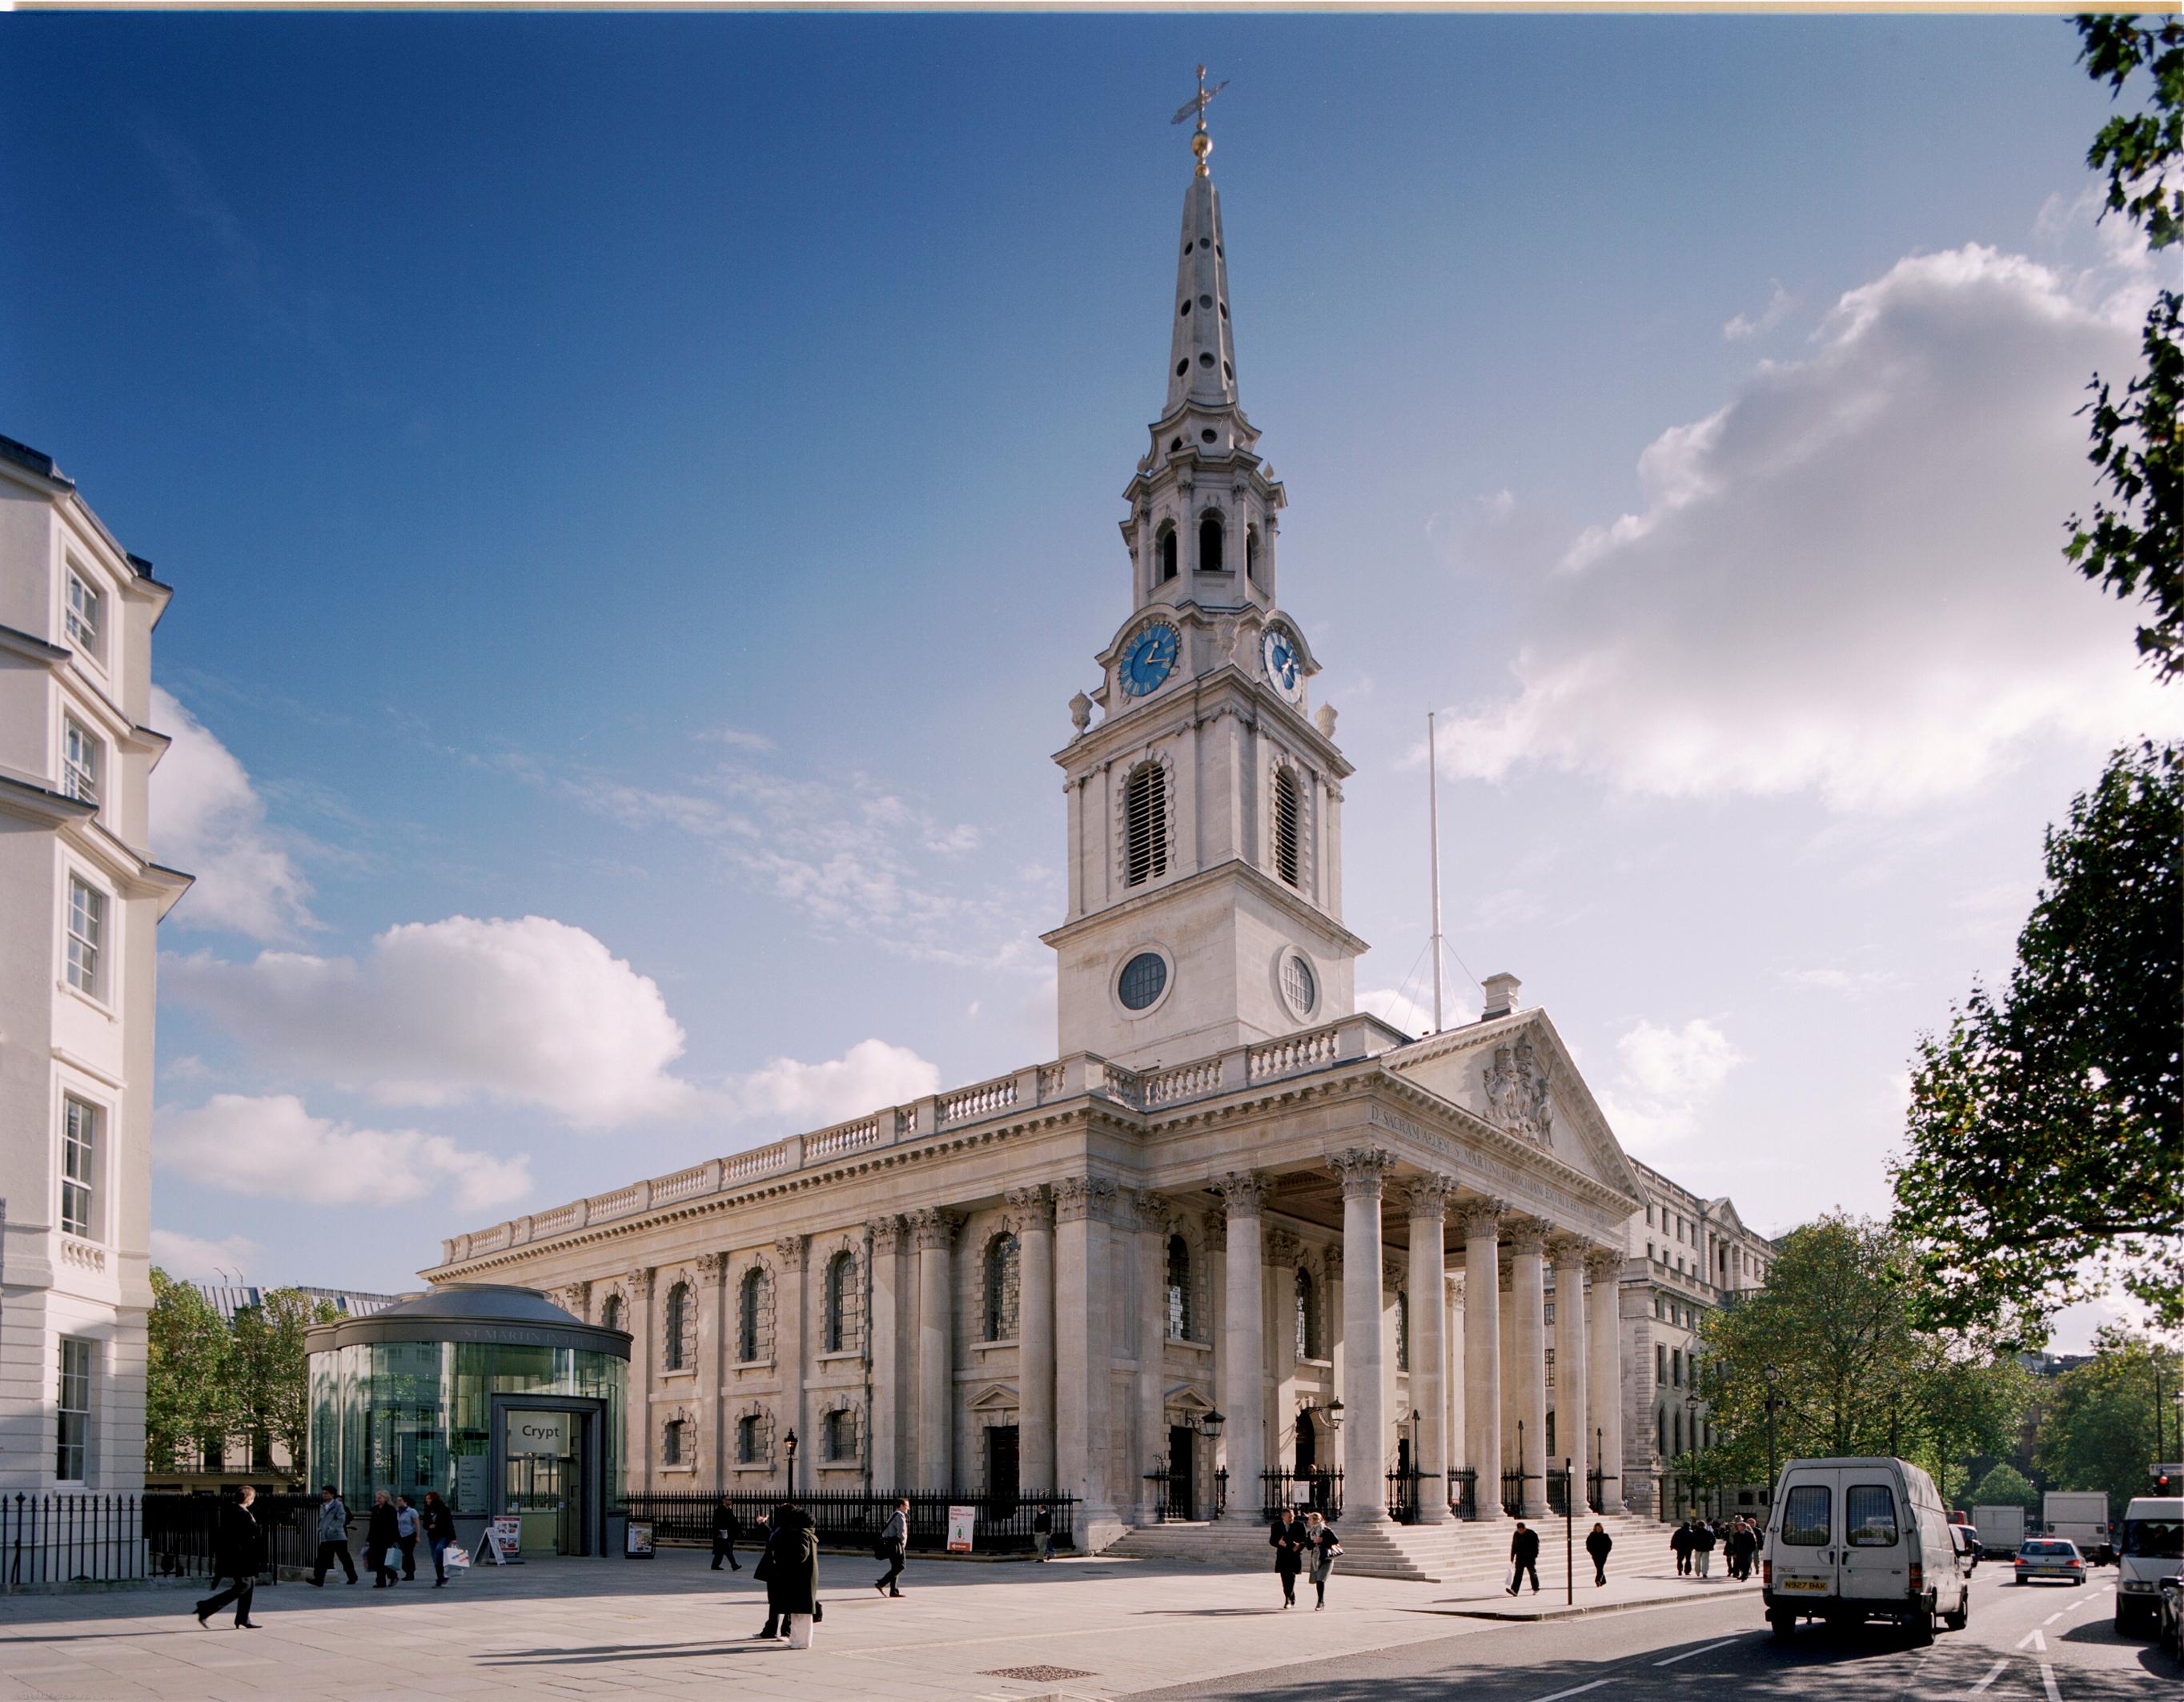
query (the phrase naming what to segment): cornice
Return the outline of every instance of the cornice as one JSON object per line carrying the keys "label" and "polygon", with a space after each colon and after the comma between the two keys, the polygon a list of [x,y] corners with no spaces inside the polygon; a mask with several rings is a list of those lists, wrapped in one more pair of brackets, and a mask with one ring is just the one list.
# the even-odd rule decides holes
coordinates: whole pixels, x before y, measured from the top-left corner
{"label": "cornice", "polygon": [[1040,936],[1045,943],[1056,948],[1082,933],[1120,917],[1136,914],[1175,894],[1190,892],[1223,879],[1241,880],[1299,921],[1332,937],[1338,948],[1353,955],[1363,954],[1369,946],[1331,915],[1305,900],[1294,891],[1240,858],[1230,858],[1186,876],[1133,892],[1131,898],[1079,917]]}
{"label": "cornice", "polygon": [[[1150,728],[1159,719],[1173,723],[1162,731],[1177,731],[1184,722],[1178,706],[1189,703],[1192,726],[1216,718],[1224,709],[1205,701],[1219,694],[1240,698],[1257,715],[1272,717],[1284,733],[1340,781],[1351,777],[1356,770],[1339,747],[1299,709],[1233,659],[1109,714],[1050,757],[1075,779],[1145,739],[1162,736]],[[1262,626],[1279,618],[1304,642],[1296,620],[1281,610],[1250,606],[1211,612],[1193,602],[1170,606],[1169,619],[1188,622],[1185,608],[1206,624],[1224,617],[1256,620]],[[1095,658],[1105,673],[1123,637],[1156,609],[1150,607],[1135,611],[1117,631],[1117,638]]]}

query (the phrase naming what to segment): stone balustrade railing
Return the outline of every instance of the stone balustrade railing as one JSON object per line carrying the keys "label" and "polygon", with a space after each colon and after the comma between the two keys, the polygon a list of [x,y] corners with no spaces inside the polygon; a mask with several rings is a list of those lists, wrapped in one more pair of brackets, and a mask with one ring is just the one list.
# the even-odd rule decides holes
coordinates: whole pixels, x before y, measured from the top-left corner
{"label": "stone balustrade railing", "polygon": [[1404,1037],[1376,1018],[1362,1014],[1315,1030],[1244,1047],[1164,1070],[1140,1073],[1092,1054],[1080,1054],[808,1133],[794,1135],[762,1146],[443,1242],[443,1262],[451,1263],[745,1186],[760,1179],[1086,1094],[1105,1097],[1142,1110],[1160,1110],[1362,1059],[1401,1043]]}

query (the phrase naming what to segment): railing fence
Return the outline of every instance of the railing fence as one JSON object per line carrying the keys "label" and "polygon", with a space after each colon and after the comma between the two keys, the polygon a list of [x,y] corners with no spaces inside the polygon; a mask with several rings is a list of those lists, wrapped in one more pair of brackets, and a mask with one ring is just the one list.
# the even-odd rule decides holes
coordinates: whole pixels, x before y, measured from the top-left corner
{"label": "railing fence", "polygon": [[[1055,1548],[1073,1547],[1076,1497],[1021,1494],[1009,1498],[918,1493],[909,1495],[909,1547],[915,1551],[945,1549],[950,1507],[969,1505],[976,1510],[972,1541],[975,1552],[1028,1552],[1033,1548],[1034,1521],[1043,1509],[1051,1515]],[[813,1519],[822,1546],[872,1549],[896,1508],[898,1497],[845,1492],[804,1493],[788,1499]],[[644,1493],[627,1495],[620,1510],[632,1519],[651,1522],[655,1539],[710,1541],[718,1496],[700,1493]],[[785,1499],[778,1493],[733,1494],[728,1498],[743,1527],[743,1546],[758,1548],[763,1538],[757,1524]]]}
{"label": "railing fence", "polygon": [[[0,1587],[10,1590],[71,1582],[130,1582],[159,1577],[211,1577],[224,1497],[209,1494],[19,1493],[0,1499]],[[259,1575],[262,1582],[277,1582],[277,1567],[309,1565],[315,1554],[316,1498],[260,1494],[253,1505],[265,1538],[267,1570]]]}

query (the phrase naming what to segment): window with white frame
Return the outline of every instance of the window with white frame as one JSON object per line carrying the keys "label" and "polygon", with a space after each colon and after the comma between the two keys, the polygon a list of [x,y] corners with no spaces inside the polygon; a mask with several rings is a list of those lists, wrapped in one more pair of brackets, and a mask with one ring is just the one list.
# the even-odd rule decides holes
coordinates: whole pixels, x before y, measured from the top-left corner
{"label": "window with white frame", "polygon": [[64,720],[63,761],[64,793],[66,797],[95,805],[100,801],[103,748],[101,743],[72,716]]}
{"label": "window with white frame", "polygon": [[68,603],[65,626],[70,643],[95,659],[103,659],[103,596],[81,576],[71,570],[68,576]]}
{"label": "window with white frame", "polygon": [[95,998],[103,997],[103,955],[106,895],[73,875],[69,882],[68,928],[66,976],[69,986]]}
{"label": "window with white frame", "polygon": [[63,1174],[61,1193],[61,1226],[65,1233],[88,1238],[96,1236],[97,1172],[101,1115],[98,1108],[71,1096],[64,1098]]}
{"label": "window with white frame", "polygon": [[56,1477],[63,1482],[81,1482],[86,1479],[90,1426],[95,1346],[90,1340],[66,1338],[59,1340],[58,1393],[56,1438]]}

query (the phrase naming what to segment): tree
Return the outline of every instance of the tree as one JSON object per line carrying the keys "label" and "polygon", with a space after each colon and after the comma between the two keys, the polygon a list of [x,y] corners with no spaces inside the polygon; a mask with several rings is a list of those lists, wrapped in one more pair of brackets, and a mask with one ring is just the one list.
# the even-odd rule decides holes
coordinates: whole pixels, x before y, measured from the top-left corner
{"label": "tree", "polygon": [[[2184,301],[2174,289],[2161,289],[2147,312],[2141,337],[2145,368],[2128,381],[2120,398],[2098,374],[2089,384],[2090,457],[2106,495],[2096,498],[2091,523],[2073,514],[2064,555],[2087,577],[2122,598],[2140,597],[2151,612],[2137,635],[2137,648],[2165,680],[2184,670],[2184,474],[2177,435],[2178,402],[2184,387],[2184,348],[2178,341]],[[2149,249],[2159,253],[2184,235],[2184,25],[2173,18],[2152,29],[2132,15],[2086,14],[2077,18],[2083,64],[2092,80],[2107,82],[2114,97],[2142,70],[2150,77],[2150,110],[2119,114],[2103,125],[2087,154],[2088,167],[2108,176],[2103,217],[2114,212],[2143,230]]]}
{"label": "tree", "polygon": [[2025,1381],[2019,1367],[1978,1332],[1935,1329],[1923,1322],[1923,1276],[1899,1234],[1885,1224],[1830,1215],[1793,1231],[1780,1242],[1766,1287],[1709,1316],[1702,1326],[1699,1376],[1718,1438],[1706,1466],[1692,1459],[1690,1469],[1708,1481],[1756,1482],[1767,1476],[1767,1394],[1776,1395],[1775,1450],[1778,1461],[1793,1457],[1898,1453],[1929,1466],[1943,1493],[1969,1457],[1992,1450],[2009,1435],[2024,1408]]}
{"label": "tree", "polygon": [[1970,1502],[1972,1506],[2018,1506],[2031,1512],[2039,1506],[2039,1492],[2029,1479],[2005,1461],[1994,1466],[1970,1493]]}
{"label": "tree", "polygon": [[2184,748],[2147,743],[2116,751],[2094,789],[2074,798],[2067,824],[2046,834],[2046,879],[2018,943],[2017,964],[1999,998],[1976,985],[1943,1036],[1922,1035],[1914,1062],[1908,1154],[1892,1171],[1899,1227],[1916,1242],[1929,1278],[1925,1301],[1936,1323],[1997,1325],[2017,1343],[2036,1343],[2056,1307],[2118,1280],[2166,1326],[2184,1325],[2184,1107],[2180,1105],[2180,1022],[2184,1022],[2184,879],[2178,846],[2184,830]]}
{"label": "tree", "polygon": [[174,1280],[155,1265],[150,1274],[154,1301],[148,1315],[148,1354],[146,1397],[146,1463],[150,1471],[174,1471],[207,1440],[223,1437],[228,1430],[231,1410],[232,1346],[227,1326],[219,1313],[192,1284]]}
{"label": "tree", "polygon": [[233,1324],[232,1384],[237,1431],[249,1437],[254,1460],[269,1459],[273,1443],[285,1448],[292,1474],[300,1480],[308,1478],[309,1395],[304,1331],[309,1324],[332,1321],[337,1315],[329,1303],[313,1303],[297,1288],[265,1291],[256,1305],[237,1310]]}
{"label": "tree", "polygon": [[[2184,1360],[2143,1337],[2111,1329],[2097,1337],[2095,1354],[2089,1361],[2058,1375],[2045,1403],[2035,1447],[2036,1467],[2051,1488],[2106,1492],[2115,1515],[2131,1495],[2146,1494],[2149,1467],[2157,1459],[2177,1456],[2158,1452],[2157,1402],[2170,1402]],[[2164,1432],[2172,1427],[2172,1416],[2163,1413],[2160,1422]]]}

